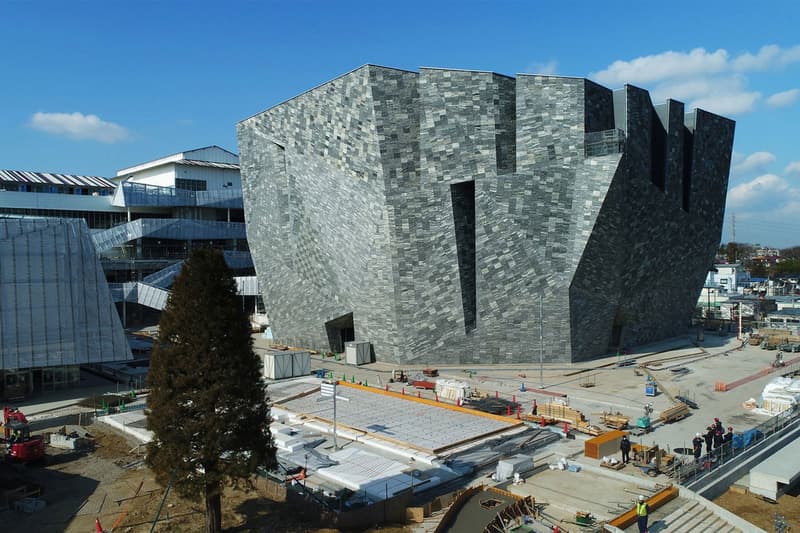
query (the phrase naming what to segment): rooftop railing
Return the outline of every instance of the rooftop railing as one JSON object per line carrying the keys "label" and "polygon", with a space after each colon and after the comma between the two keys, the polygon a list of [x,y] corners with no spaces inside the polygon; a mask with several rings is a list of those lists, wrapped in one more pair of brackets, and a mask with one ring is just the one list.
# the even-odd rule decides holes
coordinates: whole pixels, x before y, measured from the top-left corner
{"label": "rooftop railing", "polygon": [[590,132],[585,134],[585,157],[595,157],[602,156],[624,152],[625,144],[625,132],[620,129],[613,129],[597,132]]}
{"label": "rooftop railing", "polygon": [[241,189],[226,188],[203,191],[195,191],[130,182],[123,182],[122,187],[125,205],[130,206],[180,207],[192,206],[228,208],[243,208]]}

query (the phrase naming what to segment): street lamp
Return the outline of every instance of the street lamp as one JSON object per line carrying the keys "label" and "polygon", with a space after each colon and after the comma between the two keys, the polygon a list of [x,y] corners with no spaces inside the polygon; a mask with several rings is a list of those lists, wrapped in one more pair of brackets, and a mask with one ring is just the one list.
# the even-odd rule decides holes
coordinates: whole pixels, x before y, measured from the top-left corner
{"label": "street lamp", "polygon": [[307,452],[304,456],[305,461],[303,475],[304,473],[303,482],[303,488],[305,494],[306,490],[306,481],[308,476],[307,467],[308,459],[308,455]]}
{"label": "street lamp", "polygon": [[540,291],[539,296],[539,304],[540,340],[539,365],[540,388],[544,389],[543,370],[543,354],[544,350],[543,333],[543,291]]}

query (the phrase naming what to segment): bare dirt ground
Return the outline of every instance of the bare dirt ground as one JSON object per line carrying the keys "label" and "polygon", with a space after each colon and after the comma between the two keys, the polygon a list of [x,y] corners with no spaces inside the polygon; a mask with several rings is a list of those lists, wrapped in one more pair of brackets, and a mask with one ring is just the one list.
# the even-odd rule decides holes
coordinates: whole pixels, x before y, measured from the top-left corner
{"label": "bare dirt ground", "polygon": [[782,515],[791,527],[791,531],[800,531],[800,486],[789,493],[780,497],[776,503],[771,503],[753,494],[743,494],[729,490],[713,502],[730,511],[751,523],[766,531],[774,531],[775,514]]}
{"label": "bare dirt ground", "polygon": [[[136,447],[136,442],[103,424],[97,423],[86,428],[96,440],[95,450],[77,453],[47,448],[48,460],[46,465],[19,466],[0,465],[0,479],[37,484],[43,488],[42,498],[48,503],[44,509],[30,514],[12,510],[0,511],[0,523],[15,523],[17,531],[95,533],[95,519],[99,518],[104,529],[132,533],[149,532],[166,491],[155,482],[153,474],[142,464],[143,449]],[[255,491],[229,490],[223,496],[223,531],[234,532],[331,533],[338,530],[320,527],[313,516],[303,516],[284,503],[272,501]],[[204,503],[184,500],[171,490],[166,499],[155,531],[183,533],[204,531]],[[402,533],[407,529],[383,527],[381,532]]]}

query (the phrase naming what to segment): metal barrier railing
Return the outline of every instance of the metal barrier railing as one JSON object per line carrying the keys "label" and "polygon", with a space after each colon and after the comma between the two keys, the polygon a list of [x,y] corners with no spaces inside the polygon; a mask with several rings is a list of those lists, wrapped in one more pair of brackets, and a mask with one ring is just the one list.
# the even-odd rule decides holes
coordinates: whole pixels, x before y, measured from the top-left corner
{"label": "metal barrier railing", "polygon": [[625,144],[625,132],[620,129],[612,129],[603,131],[586,133],[584,141],[585,153],[585,157],[594,157],[620,153],[624,152]]}
{"label": "metal barrier railing", "polygon": [[[667,473],[672,478],[682,484],[693,483],[711,475],[725,465],[730,463],[750,451],[764,445],[766,441],[786,428],[800,420],[800,410],[795,409],[791,412],[777,415],[745,432],[736,433],[740,436],[741,441],[737,443],[736,436],[732,443],[725,443],[720,447],[710,453],[701,456],[699,462],[695,462],[693,456],[683,461],[675,461]],[[743,438],[745,434],[749,435],[749,442]]]}

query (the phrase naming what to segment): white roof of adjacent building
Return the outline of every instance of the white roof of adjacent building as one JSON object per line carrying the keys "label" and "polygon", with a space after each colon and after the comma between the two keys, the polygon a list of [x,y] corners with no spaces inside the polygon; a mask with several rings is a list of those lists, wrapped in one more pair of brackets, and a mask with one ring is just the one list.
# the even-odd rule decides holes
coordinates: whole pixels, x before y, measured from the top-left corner
{"label": "white roof of adjacent building", "polygon": [[0,170],[0,182],[28,183],[41,184],[62,185],[88,187],[105,188],[114,189],[116,184],[105,178],[97,176],[87,176],[42,172],[38,172],[7,170]]}
{"label": "white roof of adjacent building", "polygon": [[237,169],[239,168],[239,159],[238,155],[213,144],[212,146],[190,150],[177,153],[158,159],[122,169],[117,172],[117,178],[121,177],[148,169],[168,164],[175,164]]}

